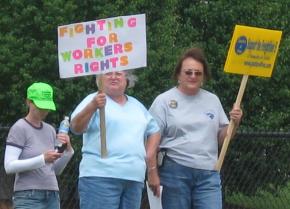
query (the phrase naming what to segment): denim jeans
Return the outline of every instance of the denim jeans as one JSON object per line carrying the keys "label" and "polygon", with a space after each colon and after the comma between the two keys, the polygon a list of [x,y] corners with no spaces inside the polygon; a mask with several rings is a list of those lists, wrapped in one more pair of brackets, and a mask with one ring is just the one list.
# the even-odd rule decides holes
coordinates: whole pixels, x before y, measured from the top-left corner
{"label": "denim jeans", "polygon": [[40,190],[27,190],[23,191],[18,191],[14,192],[13,199],[14,209],[60,209],[60,204],[59,193],[58,191]]}
{"label": "denim jeans", "polygon": [[133,181],[114,178],[96,177],[80,177],[79,180],[78,187],[80,199],[80,209],[139,209],[140,207],[143,187],[144,187],[144,183]]}
{"label": "denim jeans", "polygon": [[215,171],[196,169],[188,167],[183,166],[166,157],[164,164],[160,169],[160,175],[161,185],[163,185],[162,199],[162,203],[163,209],[222,209],[222,205],[221,184],[219,172]]}

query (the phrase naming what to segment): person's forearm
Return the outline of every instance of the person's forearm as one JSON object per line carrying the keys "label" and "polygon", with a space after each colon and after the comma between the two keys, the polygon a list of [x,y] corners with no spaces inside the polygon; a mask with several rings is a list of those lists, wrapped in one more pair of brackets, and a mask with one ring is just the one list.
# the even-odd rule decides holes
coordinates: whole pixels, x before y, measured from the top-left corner
{"label": "person's forearm", "polygon": [[11,173],[17,173],[35,169],[39,168],[45,165],[44,155],[42,154],[38,156],[32,158],[19,160],[18,158],[19,158],[21,151],[21,150],[15,147],[11,146],[6,146],[5,157],[4,165],[6,173],[10,174]]}
{"label": "person's forearm", "polygon": [[92,102],[90,102],[87,106],[72,119],[71,124],[71,128],[73,132],[79,133],[83,133],[87,128],[89,122],[92,116],[95,112],[97,110],[97,106]]}
{"label": "person's forearm", "polygon": [[74,150],[72,149],[68,151],[65,151],[63,156],[57,160],[54,164],[54,170],[56,175],[60,175],[72,157],[74,153]]}
{"label": "person's forearm", "polygon": [[225,138],[227,134],[228,125],[224,127],[220,130],[218,137],[218,143],[220,147],[222,146]]}
{"label": "person's forearm", "polygon": [[[228,134],[230,134],[229,138],[233,138],[235,134],[238,127],[239,127],[240,123],[243,113],[243,112],[240,108],[240,107],[235,104],[234,105],[234,106],[232,110],[231,110],[229,114],[230,114],[230,124],[222,129],[219,134],[218,137],[219,146],[222,146],[225,138]],[[228,130],[230,128],[233,130]],[[231,131],[230,133],[228,132]]]}
{"label": "person's forearm", "polygon": [[154,169],[157,169],[157,159],[156,154],[157,156],[157,151],[160,141],[160,135],[159,133],[155,133],[150,136],[149,137],[147,141],[146,148],[146,160],[148,172]]}
{"label": "person's forearm", "polygon": [[155,133],[149,137],[146,146],[146,157],[148,180],[148,184],[154,195],[158,197],[160,196],[160,181],[158,173],[157,162],[157,153],[158,147],[160,143],[160,135],[159,133]]}
{"label": "person's forearm", "polygon": [[[219,146],[222,146],[225,138],[227,135],[228,130],[229,126],[230,125],[228,125],[224,127],[220,132],[218,139]],[[233,129],[230,137],[233,138],[235,136],[237,128],[238,128],[239,124],[234,124],[233,122]]]}

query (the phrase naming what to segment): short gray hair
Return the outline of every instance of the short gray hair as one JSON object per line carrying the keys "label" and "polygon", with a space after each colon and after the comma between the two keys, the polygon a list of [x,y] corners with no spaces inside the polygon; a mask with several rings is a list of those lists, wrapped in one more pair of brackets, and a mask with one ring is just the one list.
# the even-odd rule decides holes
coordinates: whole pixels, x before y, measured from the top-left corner
{"label": "short gray hair", "polygon": [[138,77],[133,73],[135,71],[131,70],[126,70],[125,73],[126,71],[127,86],[127,88],[132,88],[134,87],[136,82],[138,81]]}

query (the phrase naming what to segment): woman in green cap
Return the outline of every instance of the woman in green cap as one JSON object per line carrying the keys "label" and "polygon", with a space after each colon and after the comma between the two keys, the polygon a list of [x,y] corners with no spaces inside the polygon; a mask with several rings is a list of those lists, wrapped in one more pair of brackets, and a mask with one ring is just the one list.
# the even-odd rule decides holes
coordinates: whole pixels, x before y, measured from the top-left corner
{"label": "woman in green cap", "polygon": [[[5,157],[5,169],[7,173],[16,173],[14,185],[13,203],[15,209],[60,209],[59,190],[56,175],[61,173],[71,158],[74,152],[70,142],[70,137],[66,134],[61,133],[56,136],[56,130],[50,125],[43,121],[50,111],[56,110],[53,98],[53,90],[51,86],[45,83],[33,83],[27,90],[27,97],[26,101],[29,111],[26,117],[19,119],[10,129],[7,139]],[[54,150],[54,146],[56,137],[63,143],[67,143],[67,147],[64,153],[59,153]]]}

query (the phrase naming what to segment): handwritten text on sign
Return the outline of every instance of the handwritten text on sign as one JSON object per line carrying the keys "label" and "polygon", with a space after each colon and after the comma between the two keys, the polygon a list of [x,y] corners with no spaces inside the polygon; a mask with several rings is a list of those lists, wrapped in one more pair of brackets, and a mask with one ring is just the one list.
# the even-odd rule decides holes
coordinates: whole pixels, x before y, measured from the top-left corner
{"label": "handwritten text on sign", "polygon": [[73,77],[104,73],[116,70],[124,70],[145,67],[147,61],[146,50],[146,28],[145,17],[144,13],[139,15],[123,16],[87,22],[71,24],[58,27],[58,52],[60,77],[63,78]]}
{"label": "handwritten text on sign", "polygon": [[272,30],[253,27],[244,26],[240,25],[236,25],[235,28],[231,43],[226,62],[224,70],[225,72],[242,74],[247,75],[270,77],[272,74],[273,68],[278,50],[282,33],[282,31]]}

